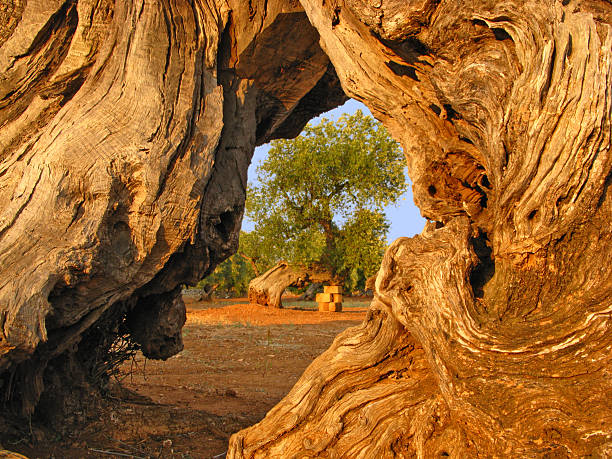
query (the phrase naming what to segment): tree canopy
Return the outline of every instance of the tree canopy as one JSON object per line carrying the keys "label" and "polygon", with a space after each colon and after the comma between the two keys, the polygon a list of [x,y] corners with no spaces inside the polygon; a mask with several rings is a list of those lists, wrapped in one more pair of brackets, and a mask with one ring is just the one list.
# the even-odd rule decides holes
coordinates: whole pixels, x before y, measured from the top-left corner
{"label": "tree canopy", "polygon": [[245,213],[255,224],[255,230],[243,235],[242,253],[255,261],[261,271],[280,259],[294,263],[323,265],[344,280],[348,288],[362,288],[366,278],[376,272],[383,252],[389,226],[383,211],[385,206],[396,203],[406,189],[403,155],[397,142],[391,138],[384,127],[373,118],[358,111],[351,115],[344,115],[335,123],[324,118],[319,125],[308,125],[297,139],[273,141],[267,157],[257,168],[257,183],[249,185]]}

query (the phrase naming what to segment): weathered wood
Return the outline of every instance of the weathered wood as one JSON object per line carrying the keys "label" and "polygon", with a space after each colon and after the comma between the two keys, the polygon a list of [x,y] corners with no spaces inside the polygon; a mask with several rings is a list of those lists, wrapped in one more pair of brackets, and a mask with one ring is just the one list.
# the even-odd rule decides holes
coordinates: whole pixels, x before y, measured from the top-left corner
{"label": "weathered wood", "polygon": [[[611,349],[612,266],[607,261],[612,254],[610,222],[612,215],[609,93],[611,85],[612,6],[604,1],[485,1],[365,2],[358,0],[326,2],[301,1],[348,94],[365,102],[404,146],[416,203],[431,222],[421,236],[396,241],[389,249],[377,278],[373,311],[386,311],[388,322],[365,321],[372,334],[365,337],[360,327],[339,336],[331,349],[312,364],[289,395],[258,425],[232,436],[228,457],[313,456],[352,457],[606,457],[612,452]],[[403,355],[404,332],[424,348],[418,359]],[[396,372],[381,365],[384,359],[406,360]],[[410,371],[416,362],[423,362],[422,373]],[[389,336],[396,326],[403,332]],[[369,343],[385,343],[373,350]]]}
{"label": "weathered wood", "polygon": [[[438,391],[435,377],[431,371],[424,352],[415,339],[395,318],[387,306],[375,300],[372,304],[366,320],[361,326],[350,328],[338,336],[330,348],[309,366],[298,382],[282,402],[270,411],[264,420],[252,428],[240,432],[231,438],[228,457],[292,457],[297,450],[312,457],[322,456],[325,451],[330,456],[335,450],[350,458],[391,457],[389,445],[394,444],[399,457],[415,457],[418,446],[432,453],[449,450],[441,449],[446,441],[456,438],[447,407]],[[450,433],[442,436],[430,435],[435,429]],[[262,437],[262,433],[277,429],[275,436]],[[413,447],[405,454],[404,446]],[[391,409],[395,416],[386,417]],[[432,416],[437,416],[437,421],[432,422]],[[363,436],[366,430],[370,436]]]}
{"label": "weathered wood", "polygon": [[107,348],[119,325],[138,311],[155,310],[156,345],[141,330],[130,330],[159,358],[177,349],[182,306],[176,287],[199,279],[236,249],[246,187],[246,172],[254,146],[277,136],[295,136],[309,118],[351,96],[364,101],[404,147],[416,202],[430,222],[421,236],[396,241],[387,252],[376,280],[375,295],[366,323],[343,333],[307,370],[291,392],[259,424],[232,436],[228,457],[282,457],[327,455],[336,457],[607,457],[612,449],[612,343],[611,184],[610,121],[612,77],[612,4],[602,0],[440,0],[375,2],[300,0],[208,1],[0,0],[0,392],[9,405],[31,414],[40,400],[47,413],[56,413],[58,399],[74,409],[80,391],[87,389],[92,351]]}
{"label": "weathered wood", "polygon": [[[246,173],[255,145],[280,135],[297,135],[309,118],[346,100],[335,73],[318,44],[319,37],[299,5],[281,2],[254,5],[250,13],[242,2],[167,1],[161,2],[89,0],[0,0],[0,391],[10,407],[25,414],[32,413],[48,381],[66,381],[64,390],[58,382],[51,397],[71,399],[72,407],[92,397],[80,397],[76,382],[92,372],[90,359],[134,307],[159,304],[154,298],[175,292],[163,310],[173,324],[182,307],[176,288],[184,283],[194,283],[236,250],[245,197]],[[173,326],[159,339],[178,339]],[[276,42],[282,38],[284,53],[277,52]],[[117,324],[101,327],[110,316]]]}
{"label": "weathered wood", "polygon": [[[289,286],[301,287],[311,283],[316,283],[327,282],[333,279],[333,274],[328,270],[322,267],[315,265],[311,266],[297,265],[293,265],[286,262],[280,262],[260,276],[253,279],[249,284],[248,297],[250,302],[253,303],[278,308],[282,308],[281,296]],[[317,298],[321,295],[325,294],[317,294]]]}

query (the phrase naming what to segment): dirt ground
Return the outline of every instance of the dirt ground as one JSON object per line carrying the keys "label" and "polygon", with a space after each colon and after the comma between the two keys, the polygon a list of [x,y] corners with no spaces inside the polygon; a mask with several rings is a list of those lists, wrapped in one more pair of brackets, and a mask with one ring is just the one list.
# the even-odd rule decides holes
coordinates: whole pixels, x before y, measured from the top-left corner
{"label": "dirt ground", "polygon": [[114,457],[195,459],[222,457],[231,434],[257,422],[288,392],[313,359],[327,349],[338,333],[364,320],[369,299],[345,299],[345,307],[342,313],[317,312],[313,303],[284,300],[285,309],[277,310],[247,303],[246,299],[216,300],[212,302],[198,302],[186,297],[188,311],[184,334],[185,350],[164,362],[147,360],[140,354],[123,365],[124,380],[114,389],[110,406],[101,411],[100,418],[83,426],[82,430],[52,442],[36,443],[36,432],[19,444],[3,446],[33,458],[110,458]]}

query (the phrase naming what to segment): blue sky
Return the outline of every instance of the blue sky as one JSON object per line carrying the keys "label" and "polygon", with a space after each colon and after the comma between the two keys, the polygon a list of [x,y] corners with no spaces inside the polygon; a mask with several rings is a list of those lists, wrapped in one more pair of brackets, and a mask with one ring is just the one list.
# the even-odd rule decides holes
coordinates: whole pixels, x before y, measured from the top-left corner
{"label": "blue sky", "polygon": [[[396,206],[389,206],[384,210],[391,225],[388,235],[388,242],[391,242],[399,237],[408,236],[412,236],[421,232],[425,223],[425,219],[420,216],[420,212],[414,204],[413,199],[411,185],[408,190],[400,199]],[[351,99],[342,106],[325,113],[309,122],[313,124],[318,124],[323,117],[333,120],[337,120],[342,114],[347,113],[351,114],[360,109],[366,114],[371,114],[368,108],[359,102]],[[256,167],[265,158],[270,147],[266,144],[256,148],[251,165],[248,171],[248,178],[249,182],[254,182],[256,175]],[[254,227],[253,222],[244,217],[242,229],[246,231],[251,231]]]}

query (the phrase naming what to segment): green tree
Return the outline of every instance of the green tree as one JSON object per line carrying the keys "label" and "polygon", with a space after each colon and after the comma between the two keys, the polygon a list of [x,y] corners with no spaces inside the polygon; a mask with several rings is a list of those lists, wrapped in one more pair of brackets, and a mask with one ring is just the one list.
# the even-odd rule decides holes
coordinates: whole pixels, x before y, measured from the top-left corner
{"label": "green tree", "polygon": [[343,274],[345,287],[350,291],[364,288],[366,280],[377,272],[384,252],[386,236],[389,228],[388,223],[382,213],[365,209],[361,209],[345,223],[340,232],[337,244],[340,255],[338,269]]}
{"label": "green tree", "polygon": [[273,241],[268,238],[263,237],[264,235],[254,231],[248,232],[240,231],[239,247],[237,255],[243,258],[251,267],[251,269],[256,276],[258,276],[270,267],[276,262],[276,257],[274,254],[274,246]]}
{"label": "green tree", "polygon": [[240,232],[240,241],[237,253],[218,265],[212,273],[197,284],[197,287],[205,289],[214,286],[217,295],[241,296],[245,296],[248,291],[249,282],[274,263],[269,258],[270,251],[265,246],[265,242],[256,232]]}
{"label": "green tree", "polygon": [[204,288],[207,286],[215,286],[215,295],[244,296],[247,294],[249,283],[256,275],[251,266],[245,259],[237,254],[235,254],[222,263],[207,277],[198,283],[197,287]]}
{"label": "green tree", "polygon": [[245,255],[250,256],[256,251],[262,269],[281,259],[297,264],[316,264],[324,266],[337,276],[344,279],[348,288],[363,287],[366,278],[377,270],[384,248],[388,224],[383,212],[384,207],[396,202],[407,186],[404,173],[404,159],[399,145],[388,134],[384,127],[373,118],[358,111],[352,115],[344,115],[335,123],[324,119],[319,125],[308,125],[297,139],[273,141],[267,157],[257,169],[258,184],[249,186],[245,213],[255,224],[252,239],[257,238],[256,250],[250,243],[245,245]]}

